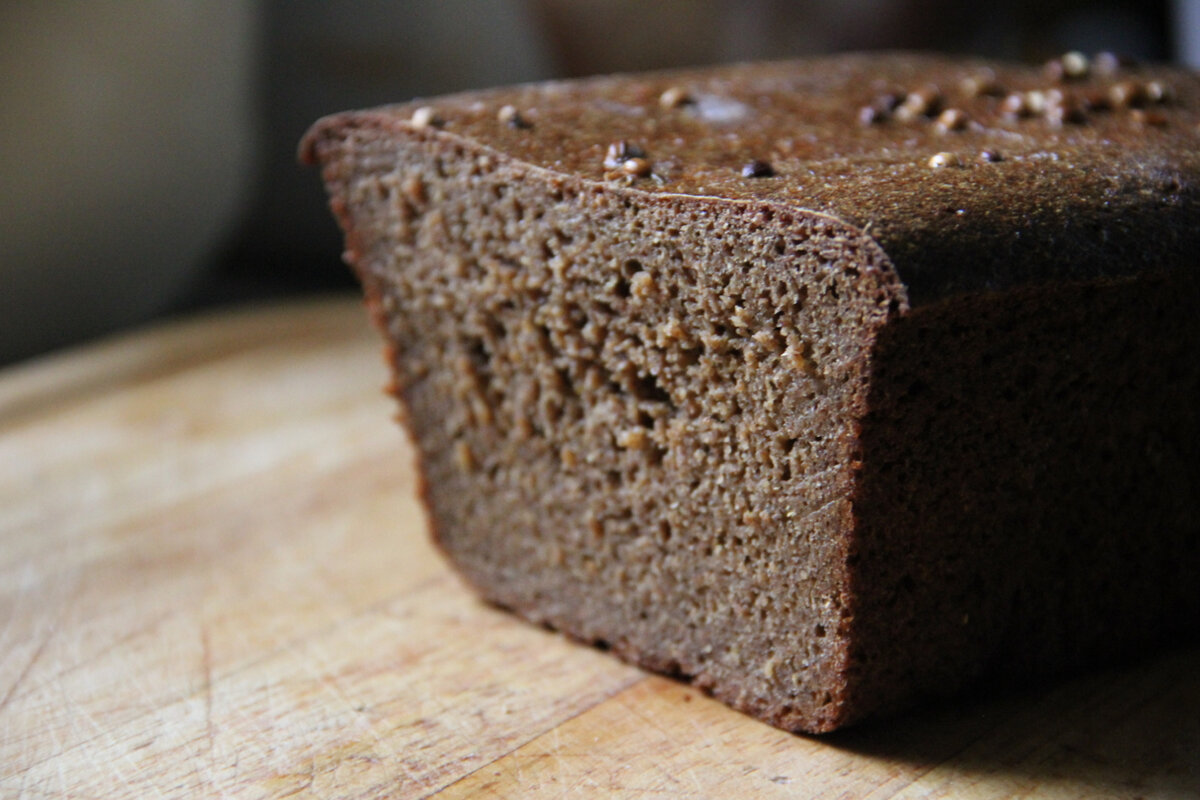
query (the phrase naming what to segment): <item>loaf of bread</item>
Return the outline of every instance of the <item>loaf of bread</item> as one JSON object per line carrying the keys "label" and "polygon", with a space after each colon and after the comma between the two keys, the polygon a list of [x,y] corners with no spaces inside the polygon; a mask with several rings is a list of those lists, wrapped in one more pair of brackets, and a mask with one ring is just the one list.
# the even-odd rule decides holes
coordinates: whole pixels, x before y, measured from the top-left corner
{"label": "loaf of bread", "polygon": [[1194,637],[1200,628],[1200,82],[1194,74],[1071,53],[1040,68],[914,55],[863,55],[530,85],[329,116],[303,140],[302,159],[320,165],[370,310],[386,339],[404,420],[416,442],[433,535],[458,570],[487,600],[642,666],[693,682],[734,707],[788,730],[820,732],[967,687],[1062,673]]}

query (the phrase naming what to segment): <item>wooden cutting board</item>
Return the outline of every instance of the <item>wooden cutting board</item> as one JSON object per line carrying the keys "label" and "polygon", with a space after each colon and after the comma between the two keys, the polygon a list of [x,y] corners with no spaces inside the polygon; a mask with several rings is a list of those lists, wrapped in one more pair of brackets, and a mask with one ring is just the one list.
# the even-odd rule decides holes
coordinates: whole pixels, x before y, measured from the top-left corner
{"label": "wooden cutting board", "polygon": [[529,626],[474,600],[429,545],[415,498],[411,448],[394,424],[377,343],[356,300],[343,297],[192,318],[0,372],[0,797],[138,798],[163,796],[478,797],[1193,797],[1200,796],[1200,650],[1193,647],[1016,696],[970,700],[822,738],[791,736],[735,713],[685,686],[640,672],[606,655]]}

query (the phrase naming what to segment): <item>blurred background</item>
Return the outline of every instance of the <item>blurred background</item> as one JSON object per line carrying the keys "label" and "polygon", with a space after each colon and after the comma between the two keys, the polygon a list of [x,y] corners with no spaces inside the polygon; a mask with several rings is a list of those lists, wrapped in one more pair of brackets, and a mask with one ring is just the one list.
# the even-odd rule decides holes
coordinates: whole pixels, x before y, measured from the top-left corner
{"label": "blurred background", "polygon": [[543,0],[113,0],[61,0],[43,3],[0,2],[0,365],[154,319],[206,307],[351,287],[340,257],[341,243],[316,174],[296,164],[296,144],[310,123],[334,111],[519,81],[866,49],[925,49],[1036,61],[1073,49],[1200,65],[1200,0],[1098,2],[1038,0],[969,4],[944,0]]}

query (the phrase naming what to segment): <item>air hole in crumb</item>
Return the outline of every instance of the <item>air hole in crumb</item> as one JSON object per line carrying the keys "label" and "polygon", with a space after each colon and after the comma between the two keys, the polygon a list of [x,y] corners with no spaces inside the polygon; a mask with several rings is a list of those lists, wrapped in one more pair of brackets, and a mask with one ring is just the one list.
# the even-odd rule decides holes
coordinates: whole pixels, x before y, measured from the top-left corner
{"label": "air hole in crumb", "polygon": [[630,297],[631,291],[629,281],[622,277],[615,280],[614,285],[614,293],[621,298],[626,298]]}
{"label": "air hole in crumb", "polygon": [[562,419],[563,407],[558,398],[550,397],[544,399],[541,405],[543,413],[547,420],[551,425],[555,425]]}
{"label": "air hole in crumb", "polygon": [[683,347],[679,349],[679,361],[682,366],[692,366],[698,363],[704,352],[704,348],[702,344],[689,347]]}
{"label": "air hole in crumb", "polygon": [[466,351],[473,365],[479,369],[486,369],[490,360],[484,341],[480,338],[472,337],[466,341]]}
{"label": "air hole in crumb", "polygon": [[785,239],[782,237],[777,237],[774,243],[774,250],[777,255],[783,255],[786,251],[787,247]]}
{"label": "air hole in crumb", "polygon": [[631,389],[634,396],[640,400],[661,403],[671,403],[671,397],[669,393],[662,389],[653,375],[648,374],[644,376],[639,375],[633,382]]}
{"label": "air hole in crumb", "polygon": [[826,630],[824,626],[820,624],[817,624],[814,630],[814,635],[819,638],[826,636]]}
{"label": "air hole in crumb", "polygon": [[565,397],[577,402],[580,398],[573,381],[567,369],[561,367],[556,369],[556,373],[558,377],[561,389]]}
{"label": "air hole in crumb", "polygon": [[785,439],[781,442],[784,454],[790,455],[794,449],[798,439],[795,437],[790,437]]}
{"label": "air hole in crumb", "polygon": [[564,311],[570,323],[575,330],[582,330],[588,321],[587,314],[577,304],[568,302],[564,304]]}
{"label": "air hole in crumb", "polygon": [[781,481],[788,481],[792,479],[792,470],[790,461],[784,461],[781,470]]}
{"label": "air hole in crumb", "polygon": [[672,538],[673,532],[671,524],[666,520],[661,520],[658,525],[658,537],[660,542],[664,543],[668,542]]}

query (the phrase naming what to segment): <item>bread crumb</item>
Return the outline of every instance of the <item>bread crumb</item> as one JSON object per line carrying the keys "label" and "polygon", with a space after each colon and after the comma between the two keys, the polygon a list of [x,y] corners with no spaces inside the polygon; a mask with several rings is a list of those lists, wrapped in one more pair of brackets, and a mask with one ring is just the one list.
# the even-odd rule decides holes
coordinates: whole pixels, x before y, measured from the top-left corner
{"label": "bread crumb", "polygon": [[648,436],[642,427],[621,430],[615,437],[617,446],[626,449],[643,449],[648,443]]}
{"label": "bread crumb", "polygon": [[815,366],[807,356],[804,351],[806,348],[802,345],[799,347],[793,346],[789,346],[781,355],[782,360],[794,369],[800,371],[811,373],[815,371]]}
{"label": "bread crumb", "polygon": [[776,671],[777,660],[778,660],[776,656],[772,656],[764,662],[762,669],[763,674],[769,679],[774,679]]}
{"label": "bread crumb", "polygon": [[423,206],[427,203],[428,199],[424,184],[421,178],[418,174],[410,174],[405,178],[401,187],[405,197],[415,206],[419,207]]}
{"label": "bread crumb", "polygon": [[657,327],[657,342],[658,346],[663,347],[675,342],[682,341],[685,337],[685,330],[677,319],[671,318]]}
{"label": "bread crumb", "polygon": [[630,281],[630,291],[632,296],[639,299],[644,300],[648,298],[653,294],[656,284],[653,278],[648,272],[643,271],[634,275]]}
{"label": "bread crumb", "polygon": [[466,472],[474,470],[476,466],[476,461],[473,453],[468,443],[464,441],[460,440],[455,442],[454,449],[455,462],[461,471]]}

